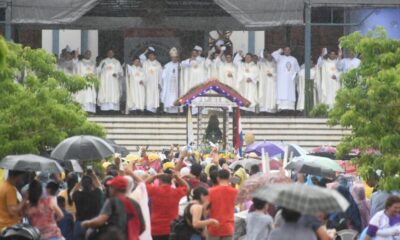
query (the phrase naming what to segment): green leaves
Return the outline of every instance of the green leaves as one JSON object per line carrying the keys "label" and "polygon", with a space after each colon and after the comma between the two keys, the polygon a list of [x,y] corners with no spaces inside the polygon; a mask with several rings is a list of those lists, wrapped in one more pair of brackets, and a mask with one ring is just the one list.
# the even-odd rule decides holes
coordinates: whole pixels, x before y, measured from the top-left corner
{"label": "green leaves", "polygon": [[[354,148],[361,149],[362,155],[354,161],[358,166],[362,176],[368,178],[374,175],[377,170],[382,170],[382,177],[379,186],[387,190],[398,189],[400,185],[400,101],[400,41],[387,38],[386,33],[382,27],[364,36],[357,32],[341,38],[341,45],[361,55],[362,63],[359,68],[342,75],[344,88],[338,92],[335,105],[329,114],[330,118],[329,123],[333,125],[338,124],[352,129],[352,135],[343,139],[342,143],[338,147],[339,155],[345,153]],[[377,151],[381,154],[370,154]]]}
{"label": "green leaves", "polygon": [[[0,68],[0,158],[10,154],[31,153],[39,153],[54,146],[67,137],[79,134],[86,134],[104,136],[104,132],[102,128],[95,124],[87,121],[87,115],[73,99],[72,93],[81,90],[91,83],[84,78],[67,76],[56,69],[55,58],[41,49],[35,50],[16,44],[10,43],[5,44],[0,38],[0,65],[2,53],[6,51],[4,68]],[[26,74],[22,84],[18,84],[13,81],[20,76],[22,72]],[[91,82],[97,81],[91,78]],[[2,47],[6,47],[5,51]]]}

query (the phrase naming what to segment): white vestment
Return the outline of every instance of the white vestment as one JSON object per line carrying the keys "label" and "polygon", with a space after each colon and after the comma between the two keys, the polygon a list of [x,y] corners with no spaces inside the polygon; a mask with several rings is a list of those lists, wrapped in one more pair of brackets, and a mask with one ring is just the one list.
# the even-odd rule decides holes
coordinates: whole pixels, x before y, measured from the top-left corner
{"label": "white vestment", "polygon": [[145,77],[146,99],[146,110],[153,112],[156,112],[158,107],[159,107],[160,97],[160,91],[159,87],[161,82],[162,71],[162,67],[160,63],[156,60],[152,61],[151,60],[146,60],[143,64],[143,68],[145,73]]}
{"label": "white vestment", "polygon": [[219,81],[229,86],[237,91],[238,87],[237,76],[237,68],[233,62],[229,63],[225,62],[218,62],[217,65],[218,65],[219,77],[218,76]]}
{"label": "white vestment", "polygon": [[206,81],[207,77],[205,65],[204,61],[199,58],[195,60],[188,59],[182,62],[181,65],[183,72],[181,80],[183,80],[181,82],[183,86],[183,90],[182,95],[187,93],[189,90],[198,85]]}
{"label": "white vestment", "polygon": [[[298,77],[297,90],[298,96],[296,110],[301,111],[305,110],[304,109],[305,101],[305,70],[304,65],[303,65],[299,73]],[[312,67],[310,70],[310,78],[311,80],[315,80],[316,71],[315,67]],[[314,92],[314,102],[316,98],[316,92]]]}
{"label": "white vestment", "polygon": [[62,71],[63,72],[68,75],[72,75],[77,73],[77,65],[78,61],[77,59],[73,59],[69,60],[60,59],[58,63],[57,64],[58,70]]}
{"label": "white vestment", "polygon": [[276,112],[276,63],[277,62],[273,61],[264,60],[259,62],[260,73],[259,82],[259,95],[260,111],[265,112],[269,112],[273,113]]}
{"label": "white vestment", "polygon": [[338,59],[332,60],[328,58],[327,59],[323,59],[320,57],[318,61],[318,65],[319,69],[317,75],[317,81],[319,85],[320,95],[319,93],[320,99],[320,103],[327,104],[331,109],[333,106],[335,101],[336,93],[340,88],[341,84],[340,83],[340,72],[338,69]]}
{"label": "white vestment", "polygon": [[142,67],[132,66],[127,65],[127,102],[127,109],[131,111],[138,110],[144,111],[145,107],[145,75],[144,71]]}
{"label": "white vestment", "polygon": [[98,99],[98,105],[100,106],[102,111],[107,111],[111,110],[118,111],[120,110],[120,95],[121,97],[120,87],[119,76],[123,74],[123,71],[120,63],[117,59],[113,58],[106,58],[100,62],[97,72],[98,72],[100,80],[99,86]]}
{"label": "white vestment", "polygon": [[361,60],[357,58],[346,58],[339,60],[338,65],[338,69],[343,72],[346,72],[359,67],[361,63]]}
{"label": "white vestment", "polygon": [[[251,104],[248,109],[247,107],[245,110],[252,111],[254,111],[254,107],[258,102],[257,83],[259,78],[259,68],[254,62],[246,63],[235,61],[235,65],[236,63],[238,67],[238,75],[239,91],[241,95],[251,102]],[[248,80],[249,79],[252,81],[248,82]]]}
{"label": "white vestment", "polygon": [[165,65],[162,73],[161,88],[162,88],[161,95],[161,102],[163,103],[164,107],[164,111],[168,113],[175,113],[178,111],[178,107],[174,106],[174,102],[179,98],[178,93],[179,63],[176,63],[170,62]]}
{"label": "white vestment", "polygon": [[277,104],[278,110],[294,110],[295,108],[296,97],[295,92],[295,84],[296,76],[300,69],[297,59],[292,56],[281,55],[282,51],[281,49],[272,53],[272,57],[273,56],[277,64]]}
{"label": "white vestment", "polygon": [[[96,99],[97,99],[95,87],[92,85],[93,86],[88,86],[87,88],[80,91],[75,94],[75,98],[77,102],[81,105],[83,109],[87,112],[95,113],[96,111]],[[84,77],[91,74],[95,75],[96,73],[96,68],[94,62],[88,59],[83,59],[77,63],[76,71],[77,75]]]}
{"label": "white vestment", "polygon": [[212,79],[218,79],[218,71],[217,60],[213,59],[211,59],[207,58],[205,61],[205,65],[207,72],[207,80]]}

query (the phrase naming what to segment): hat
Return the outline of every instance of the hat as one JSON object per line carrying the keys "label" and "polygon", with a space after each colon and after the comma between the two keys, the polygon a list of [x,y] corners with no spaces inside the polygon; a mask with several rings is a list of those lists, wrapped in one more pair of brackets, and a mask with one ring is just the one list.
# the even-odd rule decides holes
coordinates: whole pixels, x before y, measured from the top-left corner
{"label": "hat", "polygon": [[195,47],[194,45],[194,50],[202,52],[200,51],[203,51],[202,47],[201,47],[197,45]]}
{"label": "hat", "polygon": [[149,46],[148,49],[149,50],[153,52],[155,52],[155,48],[151,46]]}
{"label": "hat", "polygon": [[128,180],[123,176],[117,176],[107,182],[107,185],[115,188],[121,190],[126,190],[128,186]]}
{"label": "hat", "polygon": [[167,162],[163,164],[163,171],[165,171],[172,168],[173,170],[175,168],[175,164],[172,162]]}
{"label": "hat", "polygon": [[177,48],[173,47],[174,48],[171,48],[169,52],[171,58],[172,57],[178,57],[178,52]]}
{"label": "hat", "polygon": [[224,45],[224,41],[220,39],[221,40],[218,40],[216,41],[215,46],[220,47],[223,45]]}

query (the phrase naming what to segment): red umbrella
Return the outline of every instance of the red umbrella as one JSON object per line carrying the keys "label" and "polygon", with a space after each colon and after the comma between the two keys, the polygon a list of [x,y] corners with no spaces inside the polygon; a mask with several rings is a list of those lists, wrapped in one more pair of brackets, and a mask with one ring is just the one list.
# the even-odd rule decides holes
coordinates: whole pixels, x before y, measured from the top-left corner
{"label": "red umbrella", "polygon": [[336,152],[336,148],[332,146],[320,146],[311,150],[310,154],[312,155],[326,157],[333,159],[335,159]]}

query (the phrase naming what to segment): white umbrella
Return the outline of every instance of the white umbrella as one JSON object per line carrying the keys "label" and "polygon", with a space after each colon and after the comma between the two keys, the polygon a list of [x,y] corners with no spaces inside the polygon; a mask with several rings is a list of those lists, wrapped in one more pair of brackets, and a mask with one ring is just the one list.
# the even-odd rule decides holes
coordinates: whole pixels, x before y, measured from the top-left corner
{"label": "white umbrella", "polygon": [[32,154],[25,154],[23,155],[11,155],[7,156],[1,160],[0,164],[0,168],[11,170],[21,171],[28,172],[38,172],[38,171],[46,173],[63,173],[63,168],[59,164],[59,163],[54,160],[44,157]]}
{"label": "white umbrella", "polygon": [[282,207],[305,214],[331,213],[338,212],[344,212],[349,206],[348,201],[339,193],[335,190],[327,189],[316,186],[309,186],[297,183],[291,184],[271,184],[261,188],[252,195],[255,197],[276,205]]}

